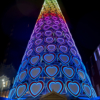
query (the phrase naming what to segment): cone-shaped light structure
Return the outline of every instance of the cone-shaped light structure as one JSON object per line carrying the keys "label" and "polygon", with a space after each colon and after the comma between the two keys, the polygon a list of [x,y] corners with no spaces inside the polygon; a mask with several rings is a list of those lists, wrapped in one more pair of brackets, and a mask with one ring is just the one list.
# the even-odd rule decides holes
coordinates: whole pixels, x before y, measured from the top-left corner
{"label": "cone-shaped light structure", "polygon": [[53,90],[58,93],[63,94],[67,96],[68,95],[71,97],[78,97],[82,96],[83,97],[87,97],[91,98],[96,96],[95,90],[94,90],[89,77],[87,74],[86,69],[82,61],[78,51],[75,45],[75,43],[69,30],[66,22],[64,18],[57,2],[57,0],[45,0],[43,5],[39,16],[37,20],[33,31],[29,41],[24,55],[14,82],[12,89],[11,89],[9,94],[9,98],[23,98],[32,97],[36,100],[36,98],[39,98],[41,94],[42,95],[46,94],[52,91]]}

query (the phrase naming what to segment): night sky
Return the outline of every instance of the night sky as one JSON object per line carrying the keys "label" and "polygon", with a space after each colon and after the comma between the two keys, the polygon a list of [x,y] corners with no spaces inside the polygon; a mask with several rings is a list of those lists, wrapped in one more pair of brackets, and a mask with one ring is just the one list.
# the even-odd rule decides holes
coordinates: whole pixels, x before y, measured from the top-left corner
{"label": "night sky", "polygon": [[[32,32],[37,19],[39,14],[44,0],[0,0],[0,63],[9,64],[13,63],[11,64],[16,68],[14,69],[18,70],[20,64],[23,56],[29,39]],[[59,5],[65,18],[76,45],[82,58],[84,65],[88,61],[90,57],[93,53],[94,51],[100,43],[100,9],[99,2],[90,1],[90,0],[88,2],[84,0],[76,1],[78,0],[58,0]]]}

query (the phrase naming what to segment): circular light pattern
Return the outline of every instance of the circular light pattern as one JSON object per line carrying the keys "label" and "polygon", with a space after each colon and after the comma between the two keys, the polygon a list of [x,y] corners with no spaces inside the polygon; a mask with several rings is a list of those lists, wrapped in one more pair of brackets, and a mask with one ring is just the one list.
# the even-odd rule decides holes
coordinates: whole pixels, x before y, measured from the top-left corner
{"label": "circular light pattern", "polygon": [[65,32],[69,31],[66,29],[68,28],[63,27],[60,28]]}
{"label": "circular light pattern", "polygon": [[80,60],[79,62],[78,58],[74,57],[72,58],[74,63],[75,63],[75,65],[79,67],[80,65]]}
{"label": "circular light pattern", "polygon": [[71,41],[67,41],[67,42],[70,47],[74,46],[74,45]]}
{"label": "circular light pattern", "polygon": [[55,24],[58,25],[60,24],[59,21],[54,21]]}
{"label": "circular light pattern", "polygon": [[84,72],[82,70],[78,69],[77,68],[77,73],[80,78],[84,81],[85,81],[86,77]]}
{"label": "circular light pattern", "polygon": [[49,17],[45,17],[45,20],[49,20]]}
{"label": "circular light pattern", "polygon": [[51,92],[53,90],[58,93],[61,93],[63,89],[63,82],[61,81],[52,81],[52,80],[48,82],[47,85],[49,91]]}
{"label": "circular light pattern", "polygon": [[68,63],[70,59],[68,55],[66,54],[59,54],[58,56],[61,62],[66,63]]}
{"label": "circular light pattern", "polygon": [[48,30],[50,27],[50,25],[44,25],[43,29],[46,30]]}
{"label": "circular light pattern", "polygon": [[38,53],[41,53],[44,49],[44,47],[43,46],[40,46],[36,47],[35,51]]}
{"label": "circular light pattern", "polygon": [[74,69],[73,68],[73,67],[62,66],[62,71],[64,75],[68,78],[70,78],[70,79],[74,77],[75,73]]}
{"label": "circular light pattern", "polygon": [[44,70],[45,70],[46,75],[48,75],[50,77],[54,77],[58,74],[59,70],[59,67],[56,65],[48,66],[50,65],[46,66]]}
{"label": "circular light pattern", "polygon": [[41,28],[36,28],[34,29],[36,33],[40,33],[39,32]]}
{"label": "circular light pattern", "polygon": [[44,54],[43,57],[44,61],[46,61],[48,63],[52,63],[55,59],[56,55],[55,57],[55,54],[51,53],[49,54]]}
{"label": "circular light pattern", "polygon": [[69,34],[65,34],[65,37],[69,40],[71,38]]}
{"label": "circular light pattern", "polygon": [[77,81],[71,82],[73,81],[67,81],[66,83],[67,89],[74,97],[78,97],[80,93],[80,86],[78,82]]}
{"label": "circular light pattern", "polygon": [[57,38],[57,42],[61,44],[64,44],[64,39],[62,38]]}
{"label": "circular light pattern", "polygon": [[53,20],[57,20],[57,17],[53,16],[52,18]]}
{"label": "circular light pattern", "polygon": [[44,16],[45,17],[49,17],[47,13],[45,11]]}
{"label": "circular light pattern", "polygon": [[12,96],[14,96],[16,92],[16,88],[12,88],[9,93],[8,99],[9,97],[10,99],[14,97]]}
{"label": "circular light pattern", "polygon": [[64,53],[66,53],[68,50],[69,49],[65,46],[62,45],[58,48]]}
{"label": "circular light pattern", "polygon": [[39,21],[39,23],[43,21],[42,17]]}
{"label": "circular light pattern", "polygon": [[87,84],[83,83],[82,86],[83,89],[87,96],[90,98],[92,97],[92,94],[90,86]]}
{"label": "circular light pattern", "polygon": [[51,36],[52,35],[52,31],[45,31],[45,36]]}
{"label": "circular light pattern", "polygon": [[46,23],[47,24],[51,24],[53,22],[51,20],[47,20]]}
{"label": "circular light pattern", "polygon": [[35,79],[39,77],[42,71],[42,67],[40,66],[36,67],[32,67],[29,71],[29,74],[32,79]]}
{"label": "circular light pattern", "polygon": [[68,55],[66,54],[58,54],[58,56],[61,62],[66,63],[68,63],[70,59]]}
{"label": "circular light pattern", "polygon": [[73,55],[76,56],[76,54],[77,54],[75,49],[73,48],[70,49],[70,50]]}
{"label": "circular light pattern", "polygon": [[37,39],[41,37],[42,33],[37,33],[39,34],[35,34],[37,35],[35,36]]}
{"label": "circular light pattern", "polygon": [[38,39],[35,41],[35,45],[40,45],[41,44],[43,40],[42,39]]}
{"label": "circular light pattern", "polygon": [[64,20],[60,18],[59,19],[63,24],[64,22]]}
{"label": "circular light pattern", "polygon": [[28,57],[32,54],[33,50],[34,49],[30,49],[29,51],[28,49],[27,55]]}
{"label": "circular light pattern", "polygon": [[51,52],[54,52],[56,49],[56,45],[47,45],[47,50]]}
{"label": "circular light pattern", "polygon": [[52,25],[52,27],[54,30],[58,30],[59,28],[59,26],[57,25]]}
{"label": "circular light pattern", "polygon": [[21,82],[26,78],[27,74],[27,69],[26,69],[20,73],[19,76],[19,81]]}
{"label": "circular light pattern", "polygon": [[33,43],[28,44],[28,47],[26,48],[30,49],[32,47]]}
{"label": "circular light pattern", "polygon": [[[50,11],[53,12],[51,14],[53,17],[56,16],[56,15],[54,11]],[[55,19],[54,18],[54,20],[55,20]]]}
{"label": "circular light pattern", "polygon": [[48,37],[44,40],[48,43],[53,43],[54,39],[52,37]]}
{"label": "circular light pattern", "polygon": [[25,93],[27,89],[28,86],[27,83],[22,84],[18,85],[17,89],[17,93],[16,94],[17,98],[21,98]]}
{"label": "circular light pattern", "polygon": [[55,35],[56,33],[56,37],[57,35],[58,37],[62,36],[62,32],[60,31],[56,31]]}
{"label": "circular light pattern", "polygon": [[66,27],[65,23],[61,23],[62,27]]}
{"label": "circular light pattern", "polygon": [[29,86],[29,90],[30,94],[34,97],[36,97],[42,92],[44,87],[44,83],[41,81],[37,81],[39,82],[32,82]]}
{"label": "circular light pattern", "polygon": [[40,55],[36,56],[34,56],[30,58],[30,61],[31,65],[36,65],[38,63],[40,59]]}
{"label": "circular light pattern", "polygon": [[39,26],[42,26],[44,23],[43,22],[39,22]]}
{"label": "circular light pattern", "polygon": [[29,59],[27,59],[23,61],[21,65],[21,69],[25,68],[26,64],[27,66],[28,60]]}

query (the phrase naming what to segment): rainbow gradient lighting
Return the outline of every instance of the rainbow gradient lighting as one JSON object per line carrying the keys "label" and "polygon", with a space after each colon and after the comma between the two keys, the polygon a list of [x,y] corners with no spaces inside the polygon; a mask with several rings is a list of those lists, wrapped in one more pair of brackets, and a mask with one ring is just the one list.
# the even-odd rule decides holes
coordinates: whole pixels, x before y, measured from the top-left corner
{"label": "rainbow gradient lighting", "polygon": [[79,97],[92,98],[97,97],[96,93],[91,83],[91,81],[88,75],[85,67],[83,63],[74,41],[70,32],[68,26],[64,17],[57,2],[57,0],[45,0],[38,18],[29,41],[21,63],[12,88],[9,94],[9,98],[15,99],[22,98],[26,98],[30,97],[36,100],[40,98],[40,96],[48,93],[52,91],[53,90],[58,93],[68,96],[73,97]]}

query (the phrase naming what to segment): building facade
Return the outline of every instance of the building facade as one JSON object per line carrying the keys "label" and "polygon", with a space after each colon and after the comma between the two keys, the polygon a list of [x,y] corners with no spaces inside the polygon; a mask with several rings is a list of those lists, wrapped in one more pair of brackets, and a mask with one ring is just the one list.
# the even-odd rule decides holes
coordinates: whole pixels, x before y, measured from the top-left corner
{"label": "building facade", "polygon": [[87,60],[86,66],[89,77],[90,76],[93,86],[96,91],[97,95],[100,96],[100,79],[99,81],[100,77],[100,44],[91,56],[89,60],[88,62]]}
{"label": "building facade", "polygon": [[12,64],[8,65],[6,65],[2,63],[0,65],[0,97],[4,97],[8,98],[9,91],[11,88],[13,84],[14,80],[14,78],[17,72],[16,71],[13,65]]}

